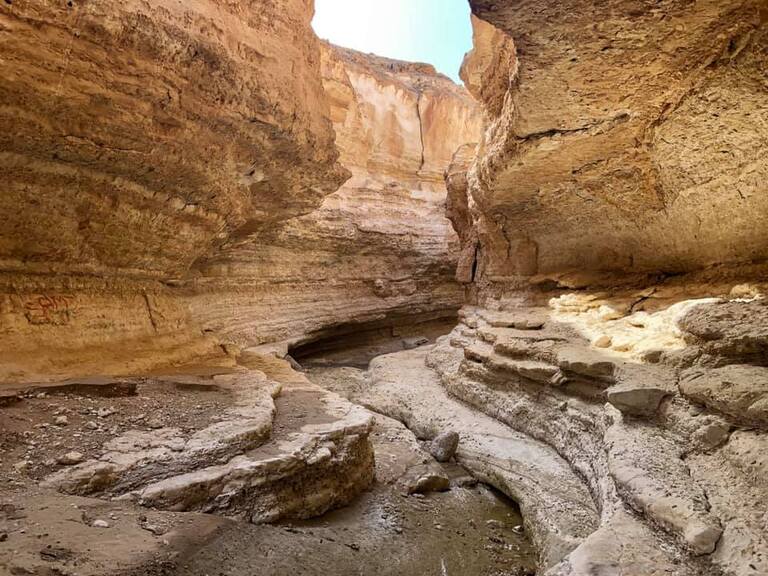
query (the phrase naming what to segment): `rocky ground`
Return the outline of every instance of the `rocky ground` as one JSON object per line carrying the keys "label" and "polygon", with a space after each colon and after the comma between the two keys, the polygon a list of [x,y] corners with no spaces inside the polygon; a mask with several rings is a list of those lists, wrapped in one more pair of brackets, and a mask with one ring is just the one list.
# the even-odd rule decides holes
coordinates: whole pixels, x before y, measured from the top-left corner
{"label": "rocky ground", "polygon": [[146,378],[138,379],[102,380],[115,385],[99,384],[61,387],[47,386],[22,395],[13,403],[3,409],[2,461],[0,469],[11,484],[23,484],[28,478],[39,482],[55,471],[61,470],[66,466],[101,457],[107,444],[128,430],[141,430],[148,432],[168,427],[178,428],[189,433],[203,429],[213,422],[232,401],[231,394],[222,388],[197,382],[192,378],[171,381]]}
{"label": "rocky ground", "polygon": [[560,294],[541,302],[490,302],[488,307],[464,307],[457,328],[435,340],[406,331],[400,336],[346,336],[340,349],[327,342],[297,361],[254,350],[240,351],[236,364],[135,379],[97,378],[19,387],[4,394],[0,417],[2,427],[0,565],[12,574],[106,574],[119,568],[124,574],[240,575],[258,565],[259,574],[506,574],[590,575],[596,570],[640,576],[756,576],[766,572],[765,426],[765,302],[740,287],[729,297],[682,300],[673,288],[661,286],[654,293]]}
{"label": "rocky ground", "polygon": [[[94,576],[105,574],[147,575],[330,574],[421,574],[516,575],[533,573],[536,561],[517,508],[504,495],[480,483],[456,463],[438,463],[429,452],[430,444],[419,440],[400,422],[353,405],[322,386],[328,382],[319,369],[309,371],[310,381],[277,358],[244,352],[238,369],[216,369],[214,374],[193,374],[134,379],[97,378],[17,389],[0,408],[3,444],[0,465],[0,568],[11,574]],[[250,413],[238,410],[245,393]],[[267,392],[254,395],[253,388]]]}

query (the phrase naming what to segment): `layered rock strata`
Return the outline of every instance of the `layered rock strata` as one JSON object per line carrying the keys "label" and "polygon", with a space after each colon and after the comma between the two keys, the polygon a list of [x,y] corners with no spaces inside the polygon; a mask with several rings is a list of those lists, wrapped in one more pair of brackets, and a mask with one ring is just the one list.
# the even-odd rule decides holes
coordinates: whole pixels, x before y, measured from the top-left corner
{"label": "layered rock strata", "polygon": [[476,161],[469,170],[468,179],[476,232],[481,240],[479,271],[485,282],[508,281],[516,278],[559,279],[570,274],[678,273],[718,264],[746,264],[768,258],[765,194],[768,108],[765,75],[768,58],[768,20],[764,3],[758,0],[630,6],[620,2],[597,4],[582,1],[525,3],[473,0],[476,46],[464,62],[463,76],[471,92],[485,104],[489,122]]}
{"label": "layered rock strata", "polygon": [[266,2],[256,14],[246,2],[181,4],[167,1],[149,7],[140,2],[83,3],[5,2],[0,10],[4,58],[0,69],[3,131],[0,147],[6,168],[0,208],[4,224],[0,237],[0,330],[6,376],[20,373],[13,364],[25,365],[29,372],[52,371],[51,363],[65,364],[98,344],[104,357],[129,349],[128,357],[153,355],[157,363],[165,349],[173,360],[174,347],[189,346],[186,358],[199,354],[199,330],[189,317],[188,307],[166,285],[187,274],[197,260],[220,250],[229,238],[313,210],[350,175],[339,163],[320,74],[320,51],[310,25],[312,11],[305,1]]}
{"label": "layered rock strata", "polygon": [[[704,299],[676,306],[671,314],[665,306],[655,312],[622,310],[614,301],[581,295],[553,298],[548,305],[463,309],[459,326],[430,352],[425,362],[439,373],[446,392],[519,432],[528,441],[538,441],[552,448],[584,481],[598,512],[593,525],[583,524],[587,537],[575,538],[554,556],[546,539],[536,538],[543,573],[572,576],[597,573],[648,574],[760,574],[768,569],[768,542],[765,538],[768,494],[759,478],[764,473],[765,427],[762,409],[768,390],[764,385],[764,360],[757,362],[743,342],[763,343],[760,320],[725,329],[734,316],[747,315],[760,319],[766,306],[763,301]],[[490,481],[520,500],[524,512],[531,495],[526,480],[517,478],[510,486]],[[553,534],[534,509],[527,511],[532,533]],[[721,325],[703,338],[699,330],[701,317],[718,318]],[[712,355],[713,340],[725,350],[739,349],[742,355]],[[540,482],[536,485],[550,491],[543,501],[553,502],[562,492]],[[487,461],[478,464],[465,454],[462,459],[474,471],[487,467]],[[528,454],[516,457],[518,464],[542,461]],[[556,521],[551,509],[544,512],[547,522]],[[656,343],[655,354],[649,347],[650,340]],[[444,416],[451,421],[453,409]]]}
{"label": "layered rock strata", "polygon": [[322,329],[358,323],[382,326],[413,313],[429,318],[454,313],[461,303],[461,289],[452,279],[456,238],[442,212],[446,191],[441,177],[456,147],[479,139],[480,111],[468,94],[428,66],[389,61],[321,45],[311,30],[312,4],[296,0],[267,3],[256,12],[246,3],[178,5],[166,2],[149,9],[138,1],[106,6],[76,3],[54,7],[41,2],[5,3],[0,10],[5,58],[0,69],[6,189],[0,202],[4,225],[0,238],[0,377],[6,381],[104,373],[140,373],[157,366],[222,355],[218,345],[306,340]]}
{"label": "layered rock strata", "polygon": [[372,482],[374,469],[373,451],[368,437],[373,424],[371,416],[364,410],[312,384],[302,375],[293,371],[284,360],[248,353],[241,355],[240,371],[216,374],[212,377],[188,376],[164,377],[162,381],[199,390],[211,389],[229,396],[229,405],[208,426],[195,430],[170,426],[130,429],[104,444],[102,453],[97,457],[64,467],[44,479],[40,486],[70,494],[129,499],[145,506],[163,510],[212,512],[257,523],[274,521],[284,518],[308,518],[348,503]]}
{"label": "layered rock strata", "polygon": [[585,482],[599,513],[598,528],[555,562],[542,544],[541,569],[547,574],[760,574],[768,571],[768,543],[765,538],[768,496],[759,478],[765,441],[765,286],[746,283],[763,275],[768,247],[765,237],[765,157],[767,12],[762,2],[673,3],[650,7],[624,4],[473,2],[475,45],[461,71],[468,88],[484,105],[487,124],[475,157],[460,148],[447,174],[450,216],[463,243],[459,277],[472,283],[470,306],[462,311],[460,325],[431,352],[426,363],[440,373],[445,391],[525,435],[552,447]]}
{"label": "layered rock strata", "polygon": [[329,327],[342,331],[352,325],[376,328],[407,316],[424,319],[454,314],[463,301],[462,288],[453,280],[458,240],[445,216],[446,187],[443,176],[456,148],[476,142],[480,138],[481,111],[469,94],[426,64],[411,64],[325,45],[322,50],[323,83],[328,97],[342,163],[353,175],[338,191],[326,197],[320,209],[229,244],[221,254],[199,265],[202,276],[193,286],[202,296],[193,299],[193,313],[207,327],[235,342],[259,343],[276,339],[302,341]]}

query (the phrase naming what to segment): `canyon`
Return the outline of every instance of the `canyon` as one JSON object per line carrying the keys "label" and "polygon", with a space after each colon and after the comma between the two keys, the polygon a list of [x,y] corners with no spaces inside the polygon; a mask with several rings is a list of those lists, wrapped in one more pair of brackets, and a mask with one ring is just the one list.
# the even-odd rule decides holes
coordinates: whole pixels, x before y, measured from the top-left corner
{"label": "canyon", "polygon": [[4,162],[0,236],[0,573],[13,575],[416,574],[591,576],[757,576],[768,574],[768,279],[768,7],[763,0],[628,2],[470,0],[474,37],[457,85],[427,64],[404,62],[335,46],[315,37],[312,0],[54,3],[32,0],[0,5],[0,155]]}

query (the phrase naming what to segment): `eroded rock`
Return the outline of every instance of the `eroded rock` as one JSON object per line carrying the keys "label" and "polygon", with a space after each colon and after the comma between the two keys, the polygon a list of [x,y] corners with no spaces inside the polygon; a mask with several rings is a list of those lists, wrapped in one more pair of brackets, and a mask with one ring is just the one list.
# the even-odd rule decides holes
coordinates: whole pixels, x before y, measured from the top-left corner
{"label": "eroded rock", "polygon": [[768,368],[746,365],[730,365],[719,368],[709,369],[691,368],[681,375],[680,387],[681,393],[691,400],[723,413],[736,423],[768,427]]}
{"label": "eroded rock", "polygon": [[446,430],[437,435],[430,443],[429,448],[430,454],[439,462],[448,462],[454,455],[458,447],[460,438],[458,433],[452,430]]}

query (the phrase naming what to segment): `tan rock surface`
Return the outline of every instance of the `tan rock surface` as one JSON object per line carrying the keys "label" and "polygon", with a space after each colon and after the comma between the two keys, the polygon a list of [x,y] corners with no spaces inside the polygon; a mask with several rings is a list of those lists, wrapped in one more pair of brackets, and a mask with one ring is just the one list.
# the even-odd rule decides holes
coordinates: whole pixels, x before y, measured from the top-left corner
{"label": "tan rock surface", "polygon": [[347,177],[339,164],[319,73],[320,59],[318,44],[310,29],[311,11],[303,0],[271,1],[254,11],[247,1],[221,4],[207,0],[191,4],[163,1],[150,7],[139,1],[53,5],[47,2],[5,3],[0,14],[4,60],[0,68],[3,130],[0,143],[6,168],[0,210],[6,223],[0,234],[1,269],[40,273],[53,272],[171,278],[185,273],[191,265],[239,229],[258,227],[313,209]]}
{"label": "tan rock surface", "polygon": [[460,307],[464,293],[453,279],[458,241],[445,215],[446,188],[443,177],[456,148],[480,138],[480,109],[466,92],[426,64],[411,64],[324,45],[322,62],[323,82],[331,104],[331,113],[343,164],[353,175],[338,191],[328,196],[317,210],[229,244],[220,256],[200,264],[201,275],[192,289],[203,295],[192,300],[193,313],[206,327],[231,340],[253,344],[275,339],[300,340],[326,327],[349,324],[384,323],[399,316],[452,314]]}
{"label": "tan rock surface", "polygon": [[[467,306],[460,312],[460,325],[427,353],[426,364],[437,371],[447,394],[522,434],[522,440],[535,440],[553,448],[585,482],[600,514],[599,524],[560,555],[550,555],[542,564],[554,575],[589,575],[597,572],[633,574],[724,574],[737,576],[765,571],[768,554],[764,535],[768,495],[762,477],[765,473],[765,433],[754,405],[760,403],[764,366],[722,365],[740,343],[757,341],[763,333],[762,322],[740,322],[756,303],[734,300],[724,306],[701,300],[666,305],[689,313],[687,326],[700,336],[682,350],[671,349],[651,364],[617,350],[596,347],[590,333],[599,323],[569,322],[561,307],[567,299],[575,306],[577,297],[550,299],[550,307],[519,304],[510,293],[509,300],[496,302],[500,310]],[[635,322],[635,342],[666,338],[664,330],[676,331],[674,322],[638,321],[630,306],[623,314],[606,314],[603,325]],[[705,318],[711,317],[719,348],[700,337]],[[525,488],[524,480],[498,487],[512,494]],[[598,295],[592,295],[593,307],[585,307],[580,314],[589,314],[602,304]],[[537,317],[536,329],[514,327]],[[667,311],[658,311],[659,318],[680,317]],[[559,369],[562,375],[556,379],[545,377]],[[371,363],[374,376],[382,358]],[[621,302],[623,294],[613,293],[612,300]],[[401,379],[407,376],[407,366],[401,368]],[[531,522],[543,522],[530,513]]]}
{"label": "tan rock surface", "polygon": [[[681,272],[723,262],[746,262],[768,258],[766,174],[768,99],[765,82],[768,42],[765,5],[761,0],[666,4],[653,7],[612,2],[601,4],[577,1],[524,3],[472,0],[473,13],[485,22],[476,22],[475,51],[466,59],[463,76],[473,93],[484,100],[490,120],[469,180],[482,247],[480,269],[485,280],[536,275],[555,277],[566,271]],[[513,42],[516,57],[508,53]]]}
{"label": "tan rock surface", "polygon": [[158,365],[227,358],[216,344],[223,341],[246,345],[307,338],[322,329],[356,323],[386,325],[395,317],[423,314],[426,318],[454,313],[462,301],[462,290],[452,279],[457,241],[443,212],[446,192],[442,176],[457,146],[479,139],[480,111],[466,92],[426,65],[408,64],[321,46],[310,29],[311,5],[302,1],[268,2],[257,10],[242,1],[222,6],[206,0],[189,6],[165,2],[150,9],[138,1],[111,7],[77,3],[60,9],[40,2],[4,4],[0,11],[5,59],[0,67],[3,131],[0,147],[8,169],[0,205],[0,381],[65,377],[69,375],[141,373]]}
{"label": "tan rock surface", "polygon": [[0,150],[5,168],[0,206],[3,223],[0,240],[0,381],[48,374],[125,373],[216,353],[212,340],[202,337],[185,304],[171,284],[188,273],[195,261],[222,248],[230,238],[312,210],[350,175],[339,163],[320,74],[320,47],[310,28],[311,7],[302,0],[264,3],[256,12],[248,2],[217,3],[206,0],[192,4],[162,1],[151,6],[139,1],[96,3],[5,2],[0,9],[0,44],[5,55],[0,66],[1,125]]}

